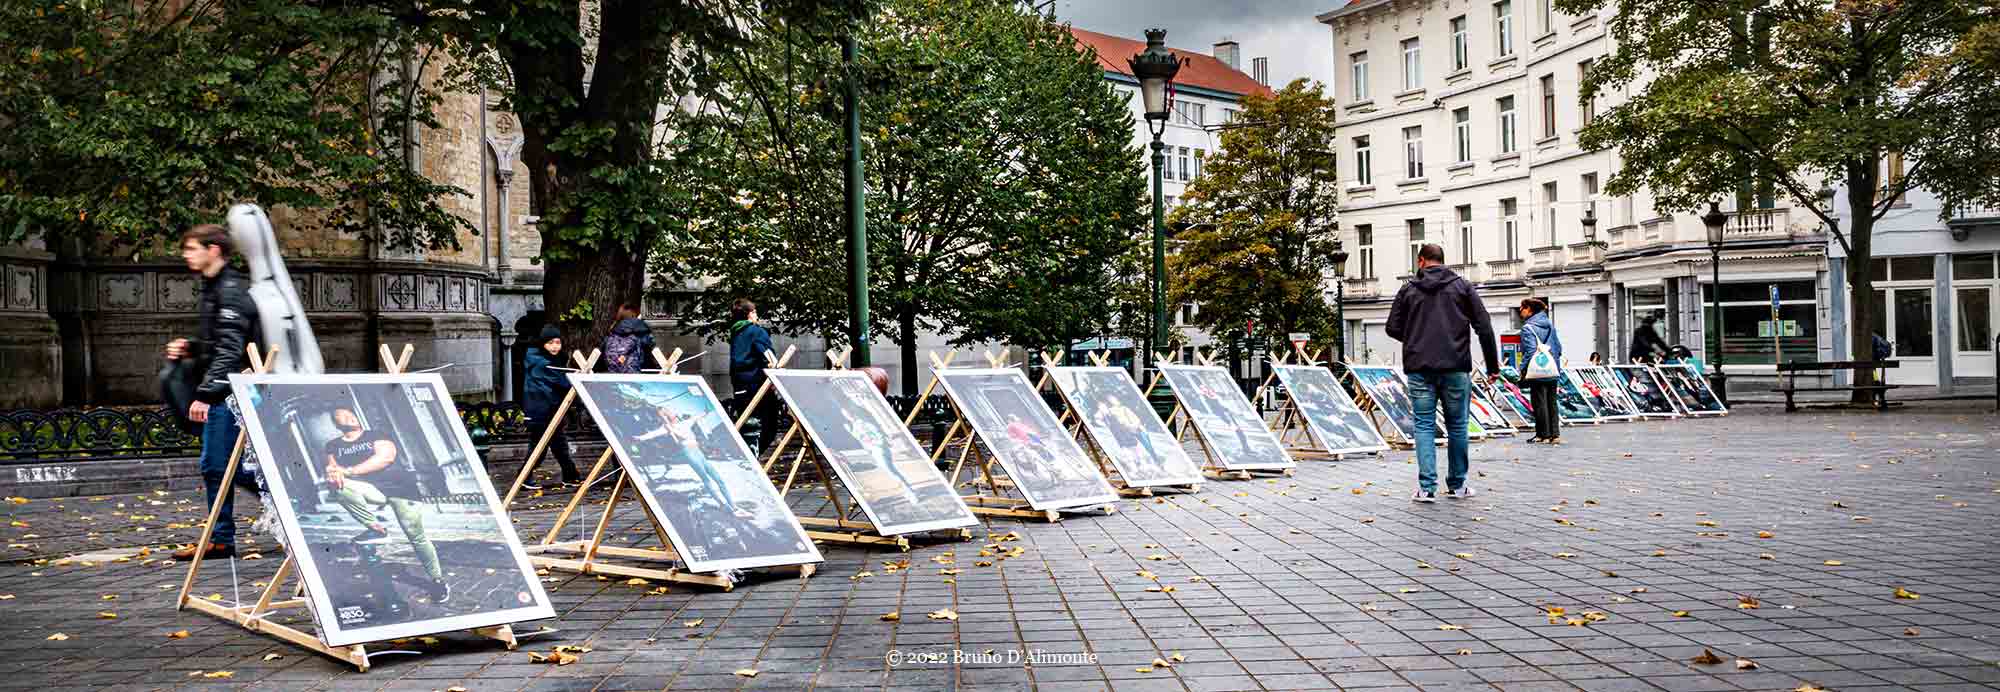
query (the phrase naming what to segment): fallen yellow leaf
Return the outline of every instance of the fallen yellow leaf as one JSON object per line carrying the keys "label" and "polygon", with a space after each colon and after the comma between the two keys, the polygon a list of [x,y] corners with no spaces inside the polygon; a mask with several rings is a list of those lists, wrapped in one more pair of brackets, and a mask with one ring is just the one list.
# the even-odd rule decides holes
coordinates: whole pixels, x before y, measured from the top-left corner
{"label": "fallen yellow leaf", "polygon": [[1829,566],[1840,566],[1844,565],[1844,562],[1837,560],[1825,560],[1822,565]]}
{"label": "fallen yellow leaf", "polygon": [[1675,617],[1686,617],[1690,615],[1689,611],[1684,610],[1672,611],[1672,614]]}
{"label": "fallen yellow leaf", "polygon": [[1754,661],[1747,659],[1736,659],[1735,664],[1737,670],[1753,670],[1758,668],[1758,666]]}
{"label": "fallen yellow leaf", "polygon": [[901,617],[899,611],[893,611],[878,617],[882,621],[891,622],[900,621]]}
{"label": "fallen yellow leaf", "polygon": [[171,639],[184,639],[192,635],[189,630],[180,630],[168,634],[167,637]]}
{"label": "fallen yellow leaf", "polygon": [[954,611],[950,609],[941,609],[928,614],[929,619],[955,620],[958,619],[958,614]]}
{"label": "fallen yellow leaf", "polygon": [[46,640],[55,641],[64,641],[69,639],[69,636],[63,633],[58,632],[47,637]]}
{"label": "fallen yellow leaf", "polygon": [[1775,536],[1772,532],[1765,530],[1760,530],[1757,534],[1757,538],[1766,539],[1772,538]]}
{"label": "fallen yellow leaf", "polygon": [[705,618],[698,618],[693,620],[684,622],[683,627],[692,628],[700,626],[705,620]]}
{"label": "fallen yellow leaf", "polygon": [[1920,594],[1909,591],[1902,587],[1898,587],[1894,593],[1895,598],[1899,599],[1914,600],[1921,598]]}
{"label": "fallen yellow leaf", "polygon": [[755,669],[746,668],[734,671],[735,675],[748,678],[754,678],[761,672]]}
{"label": "fallen yellow leaf", "polygon": [[1439,630],[1450,631],[1458,631],[1465,629],[1461,626],[1450,624],[1443,624],[1438,627]]}

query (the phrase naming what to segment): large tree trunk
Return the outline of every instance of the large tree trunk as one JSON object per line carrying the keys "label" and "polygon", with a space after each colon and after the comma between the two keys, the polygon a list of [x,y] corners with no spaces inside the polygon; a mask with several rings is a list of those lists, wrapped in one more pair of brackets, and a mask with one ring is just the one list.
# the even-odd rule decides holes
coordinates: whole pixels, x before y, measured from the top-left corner
{"label": "large tree trunk", "polygon": [[919,392],[917,372],[919,371],[916,323],[916,315],[914,309],[903,309],[897,311],[899,337],[898,341],[899,351],[899,361],[902,373],[901,382],[901,394],[907,397],[915,397]]}
{"label": "large tree trunk", "polygon": [[[1850,226],[1847,230],[1849,245],[1845,273],[1850,292],[1849,298],[1850,356],[1851,360],[1873,360],[1872,326],[1874,307],[1872,303],[1872,233],[1874,196],[1872,192],[1875,188],[1874,161],[1862,166],[1850,166],[1847,177]],[[1874,369],[1857,371],[1853,382],[1857,387],[1877,384]],[[1875,392],[1856,389],[1851,396],[1851,404],[1866,405],[1873,403]]]}

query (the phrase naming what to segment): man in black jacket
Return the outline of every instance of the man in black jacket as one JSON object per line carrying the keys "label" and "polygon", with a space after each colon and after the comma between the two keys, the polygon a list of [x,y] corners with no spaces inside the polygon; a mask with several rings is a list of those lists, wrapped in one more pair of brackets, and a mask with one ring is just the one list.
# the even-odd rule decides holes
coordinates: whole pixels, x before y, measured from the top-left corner
{"label": "man in black jacket", "polygon": [[1488,378],[1497,377],[1499,364],[1497,342],[1485,306],[1470,283],[1445,267],[1442,247],[1429,243],[1419,249],[1416,276],[1398,291],[1386,324],[1386,335],[1403,343],[1403,362],[1414,410],[1415,449],[1419,470],[1419,487],[1412,498],[1416,503],[1436,501],[1436,424],[1441,404],[1446,425],[1449,468],[1446,483],[1449,495],[1456,499],[1472,497],[1473,491],[1465,484],[1469,466],[1467,412],[1471,383],[1470,339],[1474,332],[1479,337]]}
{"label": "man in black jacket", "polygon": [[[203,375],[186,414],[189,420],[202,425],[200,467],[208,501],[212,507],[219,493],[224,497],[208,546],[191,546],[174,554],[177,559],[189,559],[199,550],[206,550],[205,557],[230,557],[234,554],[235,524],[233,513],[233,492],[221,486],[239,431],[239,423],[224,401],[232,394],[228,377],[247,368],[246,345],[261,342],[257,308],[250,295],[248,278],[228,264],[232,248],[225,228],[208,223],[190,228],[182,237],[182,256],[189,269],[204,276],[197,307],[200,322],[196,339],[177,338],[165,346],[165,357],[171,360],[194,359]],[[234,484],[256,494],[256,485],[249,475],[238,472]]]}
{"label": "man in black jacket", "polygon": [[[730,373],[735,407],[739,416],[766,380],[765,369],[770,365],[766,354],[773,348],[769,331],[759,323],[755,303],[746,298],[737,298],[731,306],[730,348]],[[770,393],[758,404],[755,416],[758,422],[756,449],[758,454],[768,451],[777,440],[778,403],[776,393]]]}

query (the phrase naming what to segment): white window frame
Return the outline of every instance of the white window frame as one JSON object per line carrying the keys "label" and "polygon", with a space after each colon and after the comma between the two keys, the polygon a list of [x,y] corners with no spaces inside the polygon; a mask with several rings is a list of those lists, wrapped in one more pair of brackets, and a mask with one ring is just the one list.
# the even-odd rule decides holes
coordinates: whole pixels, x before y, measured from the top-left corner
{"label": "white window frame", "polygon": [[1497,117],[1500,141],[1499,154],[1514,153],[1517,149],[1516,127],[1517,115],[1513,95],[1496,98]]}
{"label": "white window frame", "polygon": [[1427,243],[1427,231],[1425,219],[1405,219],[1406,237],[1408,241],[1411,273],[1415,273],[1418,254],[1422,246]]}
{"label": "white window frame", "polygon": [[1500,58],[1514,55],[1513,25],[1511,11],[1511,0],[1500,0],[1493,4],[1495,16],[1495,25],[1497,54]]}
{"label": "white window frame", "polygon": [[1555,33],[1556,29],[1554,21],[1553,0],[1537,0],[1540,22],[1541,35],[1546,35]]}
{"label": "white window frame", "polygon": [[1373,245],[1372,224],[1361,224],[1356,227],[1357,233],[1357,253],[1359,261],[1360,279],[1367,280],[1376,278],[1375,267],[1375,249]]}
{"label": "white window frame", "polygon": [[1403,89],[1407,91],[1419,89],[1423,86],[1421,60],[1421,38],[1412,37],[1401,41],[1403,61]]}
{"label": "white window frame", "polygon": [[1193,156],[1192,161],[1193,165],[1192,174],[1193,179],[1198,180],[1202,177],[1202,165],[1205,154],[1204,150],[1196,147],[1193,151]]}
{"label": "white window frame", "polygon": [[1368,55],[1366,51],[1360,51],[1350,55],[1350,75],[1352,102],[1361,102],[1369,100],[1368,89]]}
{"label": "white window frame", "polygon": [[1470,63],[1469,46],[1469,20],[1467,16],[1461,15],[1450,19],[1452,47],[1452,67],[1454,72],[1467,69]]}
{"label": "white window frame", "polygon": [[1556,97],[1555,78],[1554,73],[1549,73],[1539,78],[1538,85],[1542,115],[1542,137],[1547,138],[1556,136],[1558,132],[1558,124],[1556,113],[1558,102]]}
{"label": "white window frame", "polygon": [[1402,128],[1405,161],[1406,165],[1405,176],[1406,180],[1424,179],[1423,140],[1421,125]]}
{"label": "white window frame", "polygon": [[1511,261],[1519,259],[1519,236],[1518,213],[1519,206],[1517,198],[1505,198],[1501,200],[1502,226],[1502,234],[1505,247],[1505,259]]}
{"label": "white window frame", "polygon": [[1542,201],[1542,214],[1541,225],[1546,237],[1549,246],[1557,245],[1556,211],[1559,200],[1559,184],[1555,181],[1547,181],[1541,185]]}
{"label": "white window frame", "polygon": [[1455,163],[1464,163],[1472,160],[1471,131],[1471,116],[1469,107],[1454,109],[1453,114],[1455,145]]}
{"label": "white window frame", "polygon": [[[1580,124],[1587,125],[1596,118],[1596,105],[1594,93],[1583,94],[1580,118]],[[1595,62],[1594,58],[1581,60],[1578,64],[1579,90],[1586,88],[1584,85]]]}
{"label": "white window frame", "polygon": [[1455,209],[1458,222],[1458,240],[1461,250],[1461,264],[1471,264],[1473,260],[1473,234],[1472,211],[1471,205],[1460,205]]}
{"label": "white window frame", "polygon": [[1352,142],[1354,149],[1356,185],[1361,186],[1372,185],[1372,150],[1369,136],[1364,135],[1353,138]]}

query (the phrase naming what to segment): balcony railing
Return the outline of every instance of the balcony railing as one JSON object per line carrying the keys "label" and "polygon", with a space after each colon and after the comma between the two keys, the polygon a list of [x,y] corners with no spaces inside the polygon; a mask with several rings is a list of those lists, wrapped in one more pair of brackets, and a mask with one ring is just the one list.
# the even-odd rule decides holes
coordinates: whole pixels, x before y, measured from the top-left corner
{"label": "balcony railing", "polygon": [[1379,288],[1380,280],[1373,278],[1351,278],[1344,281],[1343,295],[1349,299],[1362,299],[1379,297],[1381,293]]}
{"label": "balcony railing", "polygon": [[1566,263],[1570,265],[1595,265],[1603,263],[1603,246],[1594,242],[1585,242],[1583,243],[1572,243],[1566,247]]}
{"label": "balcony railing", "polygon": [[1615,251],[1628,249],[1637,246],[1636,240],[1639,236],[1640,228],[1634,225],[1622,225],[1605,230],[1606,241],[1610,250]]}
{"label": "balcony railing", "polygon": [[1641,247],[1649,246],[1666,242],[1673,227],[1671,219],[1657,218],[1641,223],[1636,246]]}
{"label": "balcony railing", "polygon": [[1790,233],[1788,226],[1789,210],[1781,208],[1757,209],[1729,212],[1724,227],[1724,240],[1740,240],[1789,237]]}
{"label": "balcony railing", "polygon": [[1523,261],[1518,259],[1488,262],[1487,281],[1518,281],[1523,279]]}
{"label": "balcony railing", "polygon": [[1535,272],[1544,271],[1551,271],[1559,268],[1563,265],[1565,248],[1561,246],[1550,246],[1531,249],[1531,256],[1528,269]]}
{"label": "balcony railing", "polygon": [[1484,265],[1477,263],[1471,263],[1467,264],[1455,264],[1447,266],[1450,270],[1472,283],[1479,283],[1485,281],[1484,274]]}
{"label": "balcony railing", "polygon": [[1962,204],[1955,208],[1950,218],[1950,223],[1956,225],[1975,225],[1985,223],[2000,223],[2000,205]]}

